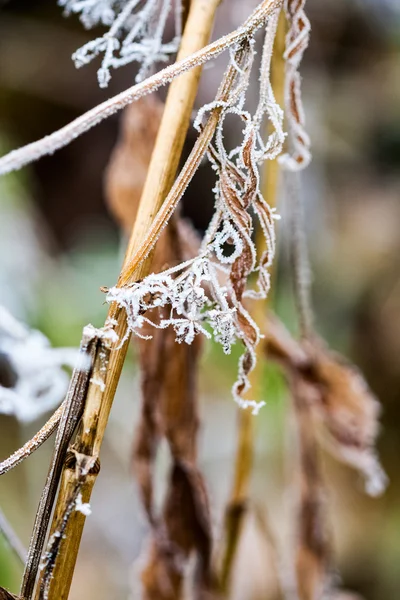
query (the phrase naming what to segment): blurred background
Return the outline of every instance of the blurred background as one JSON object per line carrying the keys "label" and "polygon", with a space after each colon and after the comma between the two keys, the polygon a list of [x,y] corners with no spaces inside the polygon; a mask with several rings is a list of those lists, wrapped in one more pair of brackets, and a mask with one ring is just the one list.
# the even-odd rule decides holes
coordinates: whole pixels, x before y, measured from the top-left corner
{"label": "blurred background", "polygon": [[[400,474],[398,467],[400,444],[400,6],[397,0],[308,0],[307,9],[313,32],[302,68],[304,101],[308,127],[313,145],[313,162],[304,177],[308,236],[314,277],[313,292],[318,331],[332,346],[358,364],[383,406],[379,452],[391,484],[383,497],[373,500],[364,495],[362,483],[354,472],[324,457],[336,562],[343,586],[369,600],[386,600],[400,597]],[[107,209],[103,191],[103,173],[117,138],[120,115],[114,116],[54,155],[16,173],[0,178],[0,301],[17,317],[46,333],[54,346],[78,346],[84,324],[102,325],[107,310],[99,286],[115,283],[123,255],[124,242]],[[55,0],[3,0],[0,4],[0,154],[42,137],[134,82],[135,66],[116,71],[107,90],[98,89],[95,63],[76,71],[69,56],[95,34],[84,30],[76,17],[65,19]],[[92,495],[92,514],[86,523],[71,598],[128,598],[137,580],[137,558],[145,544],[148,529],[133,480],[130,463],[132,438],[140,397],[134,349],[125,365],[102,452],[102,470]],[[235,377],[237,353],[229,358],[211,344],[205,348],[201,370],[201,422],[199,461],[208,482],[216,540],[221,536],[223,509],[230,490],[236,435],[236,408],[228,392]],[[277,535],[285,531],[286,465],[288,394],[279,371],[268,364],[263,377],[263,396],[267,403],[257,419],[257,451],[252,487],[254,503],[268,513]],[[49,442],[25,463],[0,479],[0,505],[23,540],[27,544],[51,451]],[[253,518],[248,518],[234,574],[233,597],[242,600],[270,599],[269,548]],[[189,188],[183,208],[199,230],[204,230],[212,211],[211,170],[204,166]],[[295,327],[295,315],[284,247],[277,262],[274,306],[289,328]],[[23,427],[10,417],[0,417],[0,458],[6,457],[41,427],[42,420]],[[223,0],[219,10],[214,38],[234,28],[250,13],[255,1]],[[0,538],[0,584],[17,592],[21,568]],[[227,56],[204,70],[197,106],[213,99]],[[162,452],[157,467],[158,494],[162,497],[168,454]],[[285,222],[278,224],[278,239],[285,238]],[[190,131],[187,150],[196,136]]]}

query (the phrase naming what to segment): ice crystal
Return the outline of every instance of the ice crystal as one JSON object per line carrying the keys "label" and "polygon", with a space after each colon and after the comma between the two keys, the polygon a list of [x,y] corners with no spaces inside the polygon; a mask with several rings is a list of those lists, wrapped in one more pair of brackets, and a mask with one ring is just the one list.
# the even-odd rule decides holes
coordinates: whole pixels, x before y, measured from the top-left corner
{"label": "ice crystal", "polygon": [[61,366],[74,366],[77,356],[77,351],[69,348],[52,348],[47,337],[37,330],[31,330],[14,318],[4,307],[0,306],[0,355],[5,366],[12,375],[7,382],[1,380],[0,389],[0,413],[14,415],[20,422],[31,422],[47,411],[58,405],[65,395],[68,385],[69,377]]}
{"label": "ice crystal", "polygon": [[82,494],[83,493],[79,492],[75,502],[75,510],[82,513],[85,516],[90,516],[92,512],[90,504],[82,502]]}
{"label": "ice crystal", "polygon": [[[175,7],[172,6],[172,0],[59,0],[59,4],[64,7],[66,14],[75,13],[80,14],[80,20],[86,28],[91,28],[99,24],[110,27],[108,31],[102,36],[90,41],[76,51],[72,57],[77,68],[87,64],[99,55],[103,55],[101,67],[98,71],[98,79],[100,87],[107,87],[111,77],[110,70],[134,62],[139,63],[140,69],[135,81],[142,81],[149,73],[155,63],[167,61],[178,49],[181,32],[181,8],[179,0],[175,0]],[[173,11],[175,15],[175,26],[174,37],[168,41],[164,41],[164,37],[167,20]]]}

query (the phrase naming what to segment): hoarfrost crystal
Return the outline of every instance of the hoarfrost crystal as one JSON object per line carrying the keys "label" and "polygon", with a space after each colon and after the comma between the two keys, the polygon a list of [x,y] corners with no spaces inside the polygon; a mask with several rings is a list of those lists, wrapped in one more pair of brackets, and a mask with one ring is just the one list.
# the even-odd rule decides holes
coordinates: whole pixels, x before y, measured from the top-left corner
{"label": "hoarfrost crystal", "polygon": [[77,350],[68,348],[52,348],[48,339],[41,332],[29,329],[23,324],[16,320],[4,307],[0,306],[0,357],[4,367],[9,374],[8,381],[0,383],[0,413],[14,415],[20,422],[31,422],[60,403],[66,392],[69,380],[68,374],[61,367],[68,366],[73,367],[77,358]]}
{"label": "hoarfrost crystal", "polygon": [[[101,67],[98,71],[98,79],[100,87],[107,87],[111,77],[110,70],[134,62],[139,63],[140,69],[135,81],[142,81],[149,73],[155,63],[168,61],[169,57],[177,52],[181,34],[181,8],[179,0],[175,0],[175,7],[172,6],[172,0],[59,0],[59,4],[65,8],[65,14],[76,13],[80,15],[80,19],[86,28],[91,28],[99,24],[110,27],[103,36],[90,41],[76,51],[72,56],[77,68],[87,64],[99,55],[103,55]],[[172,12],[175,16],[175,24],[174,37],[169,41],[164,41],[165,32],[168,18]]]}

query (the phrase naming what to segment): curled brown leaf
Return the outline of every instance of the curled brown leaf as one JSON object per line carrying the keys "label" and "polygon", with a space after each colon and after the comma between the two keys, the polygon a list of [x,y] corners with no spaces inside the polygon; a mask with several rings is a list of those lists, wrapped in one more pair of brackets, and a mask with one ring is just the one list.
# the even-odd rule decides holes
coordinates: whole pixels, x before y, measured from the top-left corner
{"label": "curled brown leaf", "polygon": [[[176,600],[181,597],[188,559],[194,552],[196,559],[195,586],[199,593],[207,593],[211,585],[211,530],[207,496],[203,478],[196,464],[196,439],[198,424],[196,382],[198,357],[201,349],[201,341],[197,336],[192,345],[178,344],[175,340],[175,333],[171,328],[157,329],[146,324],[141,333],[151,339],[137,339],[141,371],[142,403],[133,452],[133,465],[143,503],[152,531],[150,545],[142,575],[142,598],[146,600]],[[161,103],[147,98],[129,108],[125,118],[120,139],[112,158],[107,175],[108,202],[113,214],[125,230],[129,229],[134,221],[162,111]],[[173,215],[169,224],[158,240],[153,259],[153,271],[158,272],[195,256],[199,247],[199,241],[194,229],[177,215]],[[158,515],[153,500],[153,486],[154,468],[160,441],[163,437],[168,441],[172,459],[172,465],[162,512]],[[156,322],[167,315],[168,308],[149,310],[145,316]]]}
{"label": "curled brown leaf", "polygon": [[276,317],[269,316],[265,341],[265,351],[269,357],[281,363],[288,374],[301,380],[305,395],[316,420],[322,427],[320,439],[340,460],[354,467],[365,477],[367,492],[373,496],[382,492],[386,485],[386,477],[378,461],[374,447],[379,429],[380,404],[373,394],[361,373],[356,367],[350,364],[340,355],[328,349],[322,341],[316,338],[302,342],[295,341]]}

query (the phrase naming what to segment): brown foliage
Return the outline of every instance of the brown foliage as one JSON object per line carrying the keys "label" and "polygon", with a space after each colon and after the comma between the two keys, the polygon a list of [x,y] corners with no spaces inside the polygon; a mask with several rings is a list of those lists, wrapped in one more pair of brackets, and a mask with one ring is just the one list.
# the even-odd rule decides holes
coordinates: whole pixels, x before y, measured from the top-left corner
{"label": "brown foliage", "polygon": [[321,441],[331,449],[339,459],[359,470],[367,478],[367,492],[373,495],[379,493],[384,489],[386,478],[375,455],[374,446],[379,428],[378,420],[380,409],[379,403],[372,393],[361,373],[341,356],[329,350],[322,341],[316,338],[302,342],[296,342],[276,318],[271,316],[268,321],[265,350],[269,357],[281,363],[290,377],[298,378],[301,382],[305,402],[309,405],[318,424],[322,426]]}
{"label": "brown foliage", "polygon": [[142,191],[145,182],[147,171],[163,110],[163,103],[154,96],[146,96],[131,105],[124,111],[120,136],[112,154],[105,175],[105,185],[106,199],[110,212],[125,232],[129,232],[134,222]]}
{"label": "brown foliage", "polygon": [[[140,361],[142,369],[142,390],[143,398],[142,411],[134,451],[134,463],[144,505],[153,528],[153,538],[147,564],[143,574],[144,598],[167,600],[180,597],[182,587],[184,566],[191,553],[195,551],[197,559],[197,589],[207,589],[211,582],[210,568],[211,546],[210,515],[203,479],[196,465],[196,435],[198,426],[196,382],[197,363],[201,346],[199,338],[195,338],[193,345],[177,344],[173,329],[151,330],[152,340],[139,340]],[[163,435],[167,439],[173,461],[161,519],[154,514],[152,474],[159,442]],[[169,227],[157,247],[154,266],[159,268],[166,259],[168,265],[188,258],[181,242],[188,228],[185,224],[174,221]]]}
{"label": "brown foliage", "polygon": [[[299,458],[299,485],[300,495],[298,507],[296,565],[298,592],[301,600],[311,600],[321,597],[329,584],[330,556],[330,542],[326,528],[323,479],[320,474],[318,441],[327,442],[338,458],[359,470],[367,479],[367,490],[372,494],[380,492],[385,485],[385,477],[374,453],[374,446],[378,430],[379,403],[372,394],[360,372],[337,354],[326,348],[322,341],[316,338],[296,341],[274,315],[269,315],[264,348],[268,357],[281,363],[288,377],[292,392],[298,432]],[[317,440],[317,425],[321,426],[320,436]]]}
{"label": "brown foliage", "polygon": [[[210,561],[211,557],[211,533],[208,500],[202,476],[196,465],[196,437],[198,426],[196,382],[197,363],[201,347],[199,337],[190,346],[175,342],[175,332],[169,328],[161,330],[143,327],[143,334],[153,336],[148,340],[138,340],[139,357],[142,376],[142,408],[134,445],[133,462],[143,502],[152,530],[151,544],[142,575],[143,599],[176,600],[181,596],[185,565],[193,551],[196,555],[196,589],[206,591],[211,585]],[[110,208],[125,230],[130,229],[135,217],[162,112],[161,102],[146,98],[131,106],[124,119],[122,132],[108,169],[106,189]],[[162,234],[156,246],[152,268],[157,272],[194,256],[200,244],[193,229],[175,214],[168,227]],[[158,447],[163,436],[167,439],[172,457],[172,464],[162,515],[156,515],[153,502],[153,473]],[[155,321],[160,320],[161,310],[154,310],[146,316]]]}

